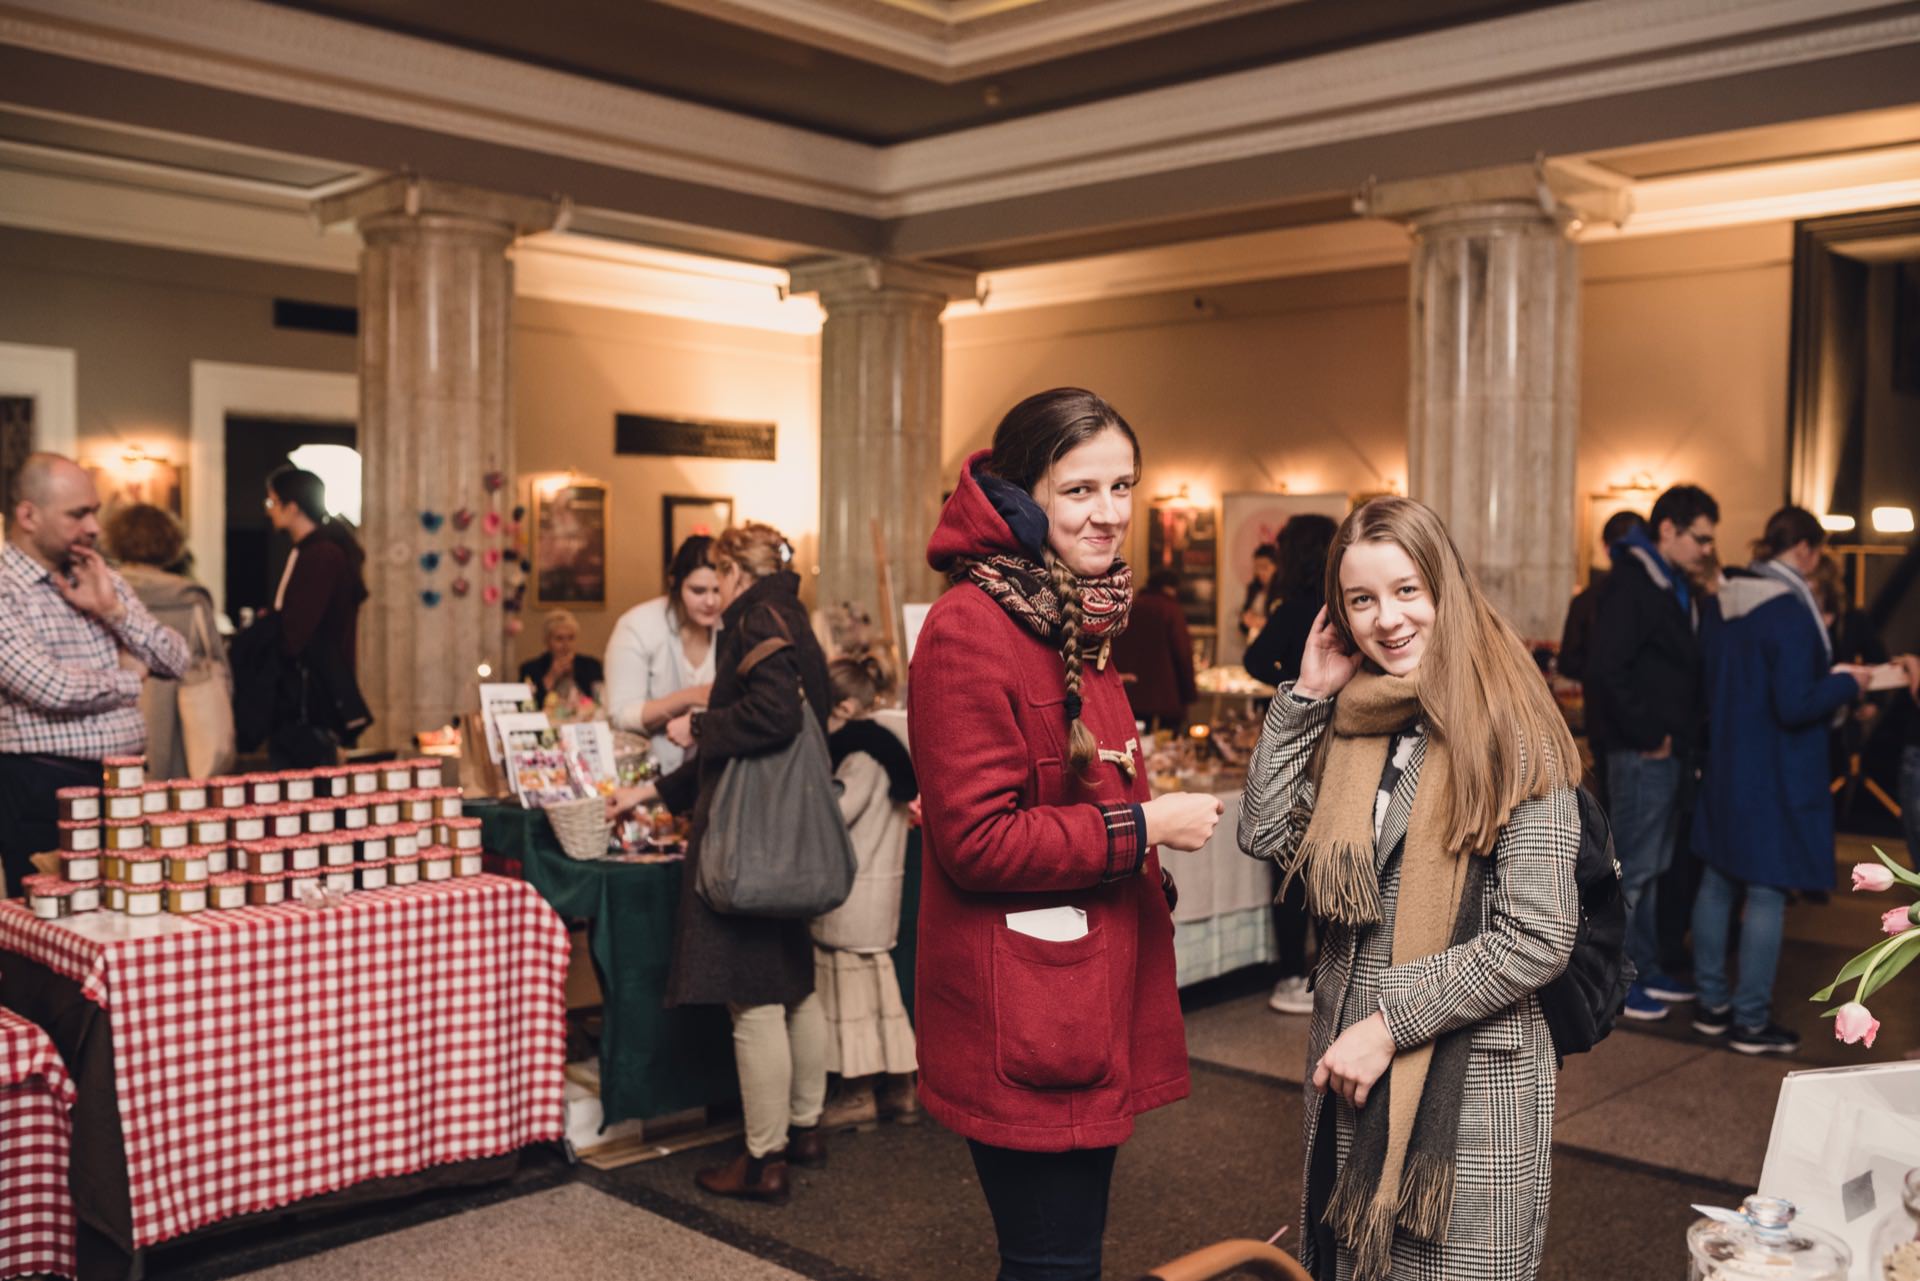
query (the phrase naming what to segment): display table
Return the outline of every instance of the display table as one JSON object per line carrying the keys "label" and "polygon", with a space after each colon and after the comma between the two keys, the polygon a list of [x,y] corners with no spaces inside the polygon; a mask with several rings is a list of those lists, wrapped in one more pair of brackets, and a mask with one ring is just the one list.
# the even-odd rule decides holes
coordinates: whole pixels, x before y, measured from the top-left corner
{"label": "display table", "polygon": [[0,1007],[0,1279],[42,1274],[70,1277],[75,1273],[75,1219],[68,1184],[71,1114],[76,1090],[50,1037],[33,1022]]}
{"label": "display table", "polygon": [[[82,1100],[112,1096],[110,1115],[86,1117],[90,1132],[76,1135],[72,1186],[82,1223],[124,1250],[136,1251],[221,1220],[432,1167],[505,1153],[561,1134],[565,1026],[562,989],[567,957],[566,929],[538,895],[512,879],[479,876],[350,895],[330,908],[286,905],[134,921],[111,912],[40,921],[18,902],[0,903],[0,995],[50,1030],[80,1081]],[[106,1168],[123,1152],[124,1171]]]}
{"label": "display table", "polygon": [[1177,982],[1182,987],[1238,969],[1271,960],[1275,957],[1270,910],[1274,890],[1270,863],[1245,856],[1237,845],[1240,791],[1215,793],[1224,806],[1222,816],[1206,846],[1190,853],[1160,846],[1159,857],[1178,885],[1179,899],[1174,912]]}
{"label": "display table", "polygon": [[510,804],[468,801],[465,814],[482,819],[482,844],[497,867],[518,864],[521,875],[563,918],[587,921],[590,953],[603,998],[599,1090],[605,1123],[650,1118],[738,1098],[728,1011],[719,1006],[665,1007],[664,996],[684,864],[678,861],[644,864],[572,860],[561,849],[543,812]]}

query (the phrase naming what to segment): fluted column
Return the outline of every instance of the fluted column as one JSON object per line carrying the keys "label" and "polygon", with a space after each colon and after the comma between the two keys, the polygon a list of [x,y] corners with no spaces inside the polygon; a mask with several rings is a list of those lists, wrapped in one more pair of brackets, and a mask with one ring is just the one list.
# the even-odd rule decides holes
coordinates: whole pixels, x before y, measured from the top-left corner
{"label": "fluted column", "polygon": [[1492,600],[1527,640],[1557,638],[1574,581],[1577,549],[1575,457],[1578,431],[1579,263],[1570,232],[1587,216],[1625,217],[1617,192],[1587,188],[1531,167],[1517,167],[1374,187],[1363,197],[1362,212],[1405,220],[1413,236],[1410,289],[1409,490],[1438,512]]}
{"label": "fluted column", "polygon": [[[502,545],[503,533],[484,529],[485,511],[512,502],[512,486],[488,491],[487,473],[514,475],[511,400],[512,267],[507,251],[517,236],[553,226],[559,209],[553,204],[402,176],[321,201],[316,211],[323,224],[353,222],[363,239],[359,288],[360,453],[363,459],[363,526],[370,597],[360,616],[360,682],[377,721],[372,736],[380,746],[405,746],[413,732],[442,725],[471,706],[479,667],[505,672],[509,652],[496,587],[504,587],[505,562],[488,568],[485,551]],[[464,508],[476,514],[469,528],[458,530],[451,517]],[[457,564],[449,553],[462,544],[475,553],[466,565]],[[425,527],[424,512],[445,518],[436,530]],[[428,572],[420,559],[439,552],[439,566]],[[466,579],[465,594],[454,591],[456,579]]]}
{"label": "fluted column", "polygon": [[852,259],[805,264],[792,272],[793,293],[818,293],[825,313],[821,354],[820,603],[851,599],[876,607],[879,557],[872,529],[877,518],[897,604],[933,600],[941,585],[924,560],[926,544],[938,517],[942,488],[941,409],[943,356],[942,312],[950,301],[974,296],[973,273],[874,259]]}

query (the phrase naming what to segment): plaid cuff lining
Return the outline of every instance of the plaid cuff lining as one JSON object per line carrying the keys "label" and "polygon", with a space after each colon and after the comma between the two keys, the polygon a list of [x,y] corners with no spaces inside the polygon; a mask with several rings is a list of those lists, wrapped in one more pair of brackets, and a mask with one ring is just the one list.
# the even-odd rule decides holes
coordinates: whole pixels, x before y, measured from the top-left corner
{"label": "plaid cuff lining", "polygon": [[1100,806],[1107,837],[1107,868],[1100,883],[1110,883],[1138,874],[1146,856],[1147,846],[1144,837],[1145,826],[1143,808],[1136,803]]}

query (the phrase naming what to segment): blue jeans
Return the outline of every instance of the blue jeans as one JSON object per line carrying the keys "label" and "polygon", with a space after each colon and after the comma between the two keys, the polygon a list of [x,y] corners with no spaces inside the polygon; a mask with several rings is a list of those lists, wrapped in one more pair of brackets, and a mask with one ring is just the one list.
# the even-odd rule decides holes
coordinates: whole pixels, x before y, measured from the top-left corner
{"label": "blue jeans", "polygon": [[1909,859],[1916,866],[1920,866],[1920,745],[1909,745],[1903,750],[1898,781],[1898,799],[1902,809]]}
{"label": "blue jeans", "polygon": [[[1705,864],[1693,916],[1694,976],[1701,1008],[1724,1008],[1731,1002],[1733,1021],[1739,1027],[1759,1028],[1769,1023],[1771,999],[1781,949],[1786,892],[1773,887],[1742,883]],[[1737,986],[1733,988],[1729,1003],[1728,950],[1730,924],[1744,890],[1746,901],[1739,947]]]}
{"label": "blue jeans", "polygon": [[1608,751],[1607,774],[1613,839],[1622,870],[1622,895],[1628,917],[1624,951],[1640,975],[1655,973],[1659,967],[1657,881],[1671,864],[1676,841],[1683,765],[1677,755],[1649,760],[1633,749]]}
{"label": "blue jeans", "polygon": [[1049,1152],[1014,1150],[968,1140],[975,1167],[996,1228],[1001,1264],[996,1281],[1099,1281],[1110,1185],[1117,1147]]}

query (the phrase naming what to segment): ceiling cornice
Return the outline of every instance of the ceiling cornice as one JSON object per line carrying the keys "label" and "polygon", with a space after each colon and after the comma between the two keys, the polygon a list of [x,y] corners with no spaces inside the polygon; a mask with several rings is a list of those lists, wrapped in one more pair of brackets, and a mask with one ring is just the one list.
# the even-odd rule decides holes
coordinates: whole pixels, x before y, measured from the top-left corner
{"label": "ceiling cornice", "polygon": [[[1079,53],[1203,23],[1302,2],[1298,0],[1107,0],[1070,6],[1032,2],[1015,5],[1000,3],[850,3],[846,0],[662,0],[680,8],[949,84],[1048,60],[1068,52]],[[968,31],[968,24],[989,25],[989,30]]]}
{"label": "ceiling cornice", "polygon": [[194,84],[880,220],[954,209],[1248,158],[1281,160],[1295,150],[1449,122],[1467,121],[1920,43],[1920,10],[1891,0],[1591,0],[883,148],[868,146],[499,58],[248,0],[0,0],[0,42]]}

